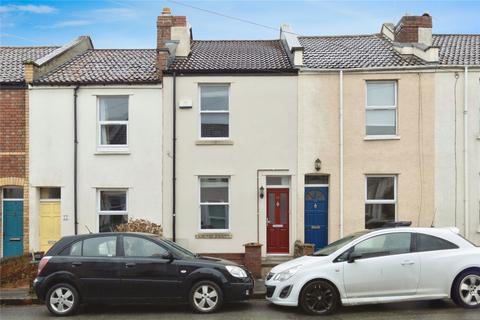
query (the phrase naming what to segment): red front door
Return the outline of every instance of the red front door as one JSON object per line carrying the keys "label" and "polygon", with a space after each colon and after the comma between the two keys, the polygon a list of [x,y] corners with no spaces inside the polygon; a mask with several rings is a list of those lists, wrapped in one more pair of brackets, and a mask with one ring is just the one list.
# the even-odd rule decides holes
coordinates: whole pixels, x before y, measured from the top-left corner
{"label": "red front door", "polygon": [[284,188],[278,189],[267,189],[267,253],[289,253],[289,189]]}

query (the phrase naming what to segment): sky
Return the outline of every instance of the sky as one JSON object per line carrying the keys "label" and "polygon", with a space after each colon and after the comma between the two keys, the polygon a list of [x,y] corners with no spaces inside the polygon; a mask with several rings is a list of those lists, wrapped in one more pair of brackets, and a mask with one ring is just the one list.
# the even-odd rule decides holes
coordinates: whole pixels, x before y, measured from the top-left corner
{"label": "sky", "polygon": [[156,44],[156,18],[162,11],[162,7],[171,7],[173,15],[185,15],[192,26],[194,39],[277,39],[279,35],[279,26],[284,23],[290,24],[295,33],[303,35],[337,35],[378,33],[383,22],[396,22],[405,14],[420,15],[427,11],[433,18],[433,33],[459,33],[480,34],[480,1],[333,1],[311,0],[286,1],[280,0],[207,0],[76,0],[26,0],[20,1],[0,0],[0,45],[11,46],[61,45],[69,42],[81,35],[87,35],[92,38],[95,48],[154,48]]}

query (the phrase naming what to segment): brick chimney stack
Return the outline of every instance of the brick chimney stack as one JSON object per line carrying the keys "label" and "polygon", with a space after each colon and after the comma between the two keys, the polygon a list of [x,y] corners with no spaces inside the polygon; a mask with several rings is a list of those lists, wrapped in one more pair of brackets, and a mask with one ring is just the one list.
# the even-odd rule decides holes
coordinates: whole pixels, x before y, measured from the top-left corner
{"label": "brick chimney stack", "polygon": [[419,43],[428,46],[432,46],[432,17],[426,13],[421,16],[403,16],[395,27],[394,34],[394,41],[402,43]]}
{"label": "brick chimney stack", "polygon": [[157,66],[159,70],[163,70],[167,67],[168,61],[177,58],[183,58],[188,56],[190,52],[191,33],[191,29],[187,22],[186,16],[172,16],[170,8],[163,8],[162,14],[157,19]]}

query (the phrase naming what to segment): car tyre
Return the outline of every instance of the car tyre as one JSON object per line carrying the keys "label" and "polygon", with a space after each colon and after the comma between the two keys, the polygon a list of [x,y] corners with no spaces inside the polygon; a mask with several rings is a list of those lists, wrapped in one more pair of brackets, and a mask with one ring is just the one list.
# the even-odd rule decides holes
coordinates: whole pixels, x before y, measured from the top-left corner
{"label": "car tyre", "polygon": [[200,281],[195,284],[191,289],[189,295],[189,302],[191,307],[195,312],[200,313],[212,313],[220,309],[223,304],[223,293],[221,289],[215,282],[209,281]]}
{"label": "car tyre", "polygon": [[461,273],[455,280],[452,289],[452,300],[459,306],[465,308],[471,309],[480,308],[480,270],[468,270]]}
{"label": "car tyre", "polygon": [[77,312],[79,305],[79,296],[76,288],[69,284],[65,283],[61,283],[53,286],[49,289],[46,295],[45,302],[48,309],[53,315],[58,316],[68,316],[72,315]]}
{"label": "car tyre", "polygon": [[341,305],[340,297],[338,291],[334,285],[329,282],[322,280],[315,280],[305,285],[300,296],[300,306],[307,314],[316,315],[328,315],[334,313]]}

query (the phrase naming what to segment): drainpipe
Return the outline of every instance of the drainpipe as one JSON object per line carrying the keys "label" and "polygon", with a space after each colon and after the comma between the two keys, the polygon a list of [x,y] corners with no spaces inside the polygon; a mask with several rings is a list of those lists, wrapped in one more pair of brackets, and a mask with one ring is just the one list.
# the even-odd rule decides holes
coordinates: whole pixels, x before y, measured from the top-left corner
{"label": "drainpipe", "polygon": [[172,141],[173,145],[172,150],[172,162],[173,160],[172,169],[172,239],[174,243],[176,240],[176,72],[173,72],[173,101],[172,105],[173,117],[173,134]]}
{"label": "drainpipe", "polygon": [[344,232],[344,171],[344,137],[343,132],[344,118],[343,111],[344,107],[343,100],[343,70],[339,70],[339,85],[340,95],[339,100],[340,98],[339,105],[339,136],[340,168],[339,186],[340,188],[340,201],[339,205],[340,213],[340,238],[343,238]]}
{"label": "drainpipe", "polygon": [[468,238],[469,234],[469,199],[468,176],[468,68],[469,67],[465,66],[464,77],[464,109],[463,113],[464,119],[464,146],[463,151],[464,155],[464,210],[465,232],[465,237]]}
{"label": "drainpipe", "polygon": [[78,225],[77,204],[77,158],[78,150],[77,117],[77,105],[78,91],[79,87],[78,85],[74,87],[74,234],[77,235],[78,233]]}

